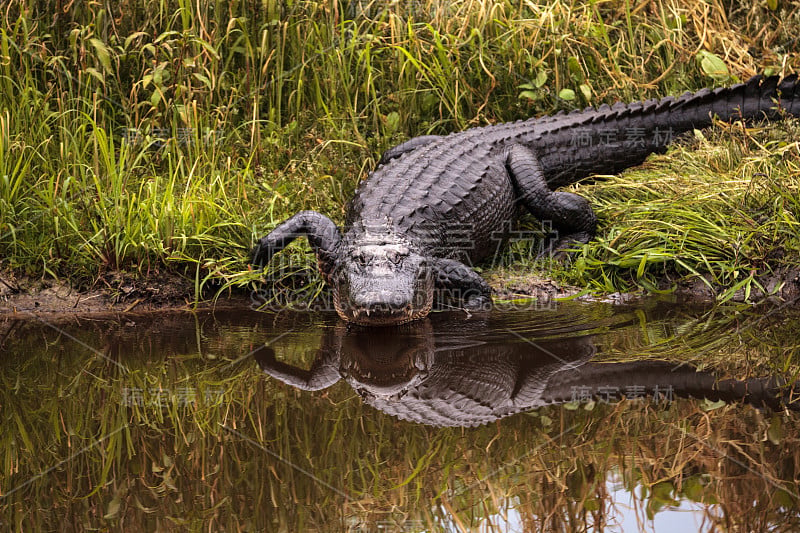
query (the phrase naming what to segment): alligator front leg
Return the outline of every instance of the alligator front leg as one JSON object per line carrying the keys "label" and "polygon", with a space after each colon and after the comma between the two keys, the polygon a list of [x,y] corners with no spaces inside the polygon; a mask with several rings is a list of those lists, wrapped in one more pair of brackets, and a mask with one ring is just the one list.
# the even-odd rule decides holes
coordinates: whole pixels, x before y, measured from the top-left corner
{"label": "alligator front leg", "polygon": [[342,377],[340,370],[343,339],[347,333],[347,327],[340,323],[332,331],[325,334],[310,369],[306,370],[277,360],[274,349],[266,343],[253,352],[253,357],[264,372],[285,383],[303,390],[314,391],[326,389],[339,381]]}
{"label": "alligator front leg", "polygon": [[337,259],[341,236],[337,227],[328,217],[314,211],[301,211],[278,226],[266,236],[261,239],[254,249],[252,255],[252,263],[262,268],[267,264],[274,254],[280,251],[298,237],[306,236],[312,249],[317,257],[319,268],[325,279],[329,282],[333,273]]}
{"label": "alligator front leg", "polygon": [[506,165],[511,177],[521,194],[521,200],[528,210],[542,222],[549,221],[559,233],[559,238],[553,248],[557,255],[562,255],[564,250],[574,243],[587,243],[596,233],[597,219],[588,201],[579,195],[561,191],[552,191],[547,184],[540,162],[533,152],[521,145],[514,145],[508,150]]}
{"label": "alligator front leg", "polygon": [[463,263],[451,259],[435,258],[430,261],[430,265],[434,270],[434,284],[440,295],[447,305],[473,310],[488,310],[492,307],[491,289],[487,282],[474,271]]}
{"label": "alligator front leg", "polygon": [[308,391],[316,391],[325,389],[333,385],[341,379],[341,374],[339,370],[339,352],[334,352],[319,354],[309,371],[277,360],[273,349],[266,345],[256,349],[253,353],[254,358],[262,370],[274,378],[294,387]]}

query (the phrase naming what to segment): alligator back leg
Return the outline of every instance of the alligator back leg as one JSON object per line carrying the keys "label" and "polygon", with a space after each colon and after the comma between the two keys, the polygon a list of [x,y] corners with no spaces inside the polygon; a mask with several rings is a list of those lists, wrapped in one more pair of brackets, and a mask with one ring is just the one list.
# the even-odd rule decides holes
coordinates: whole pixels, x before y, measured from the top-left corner
{"label": "alligator back leg", "polygon": [[423,146],[442,138],[437,135],[425,135],[423,136],[415,137],[405,142],[391,148],[390,148],[384,152],[378,164],[381,165],[406,153],[414,150],[419,147]]}
{"label": "alligator back leg", "polygon": [[274,254],[280,251],[298,237],[306,236],[312,249],[316,255],[321,273],[329,282],[335,268],[341,236],[337,227],[328,217],[314,211],[301,211],[278,226],[266,236],[262,238],[253,250],[252,263],[262,268],[267,264]]}
{"label": "alligator back leg", "polygon": [[588,201],[580,196],[572,193],[549,190],[540,162],[532,151],[520,145],[513,145],[507,151],[506,166],[517,190],[521,201],[530,212],[542,222],[550,222],[558,232],[558,238],[553,248],[557,254],[574,243],[586,243],[595,235],[597,219]]}

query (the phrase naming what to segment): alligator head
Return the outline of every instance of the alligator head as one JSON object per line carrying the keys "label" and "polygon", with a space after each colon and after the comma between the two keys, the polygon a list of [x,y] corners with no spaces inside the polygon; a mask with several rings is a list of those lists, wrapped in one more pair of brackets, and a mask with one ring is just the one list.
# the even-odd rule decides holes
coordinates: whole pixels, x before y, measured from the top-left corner
{"label": "alligator head", "polygon": [[427,379],[431,367],[435,359],[434,331],[429,318],[393,328],[386,328],[382,335],[375,335],[373,330],[365,330],[361,328],[339,328],[336,332],[337,337],[335,344],[340,355],[339,371],[343,379],[364,399],[379,397],[398,399]]}
{"label": "alligator head", "polygon": [[337,312],[344,320],[358,324],[376,326],[401,324],[424,317],[431,311],[434,298],[434,275],[421,251],[407,240],[391,233],[363,234],[349,243],[343,243],[338,263],[333,276],[334,304]]}

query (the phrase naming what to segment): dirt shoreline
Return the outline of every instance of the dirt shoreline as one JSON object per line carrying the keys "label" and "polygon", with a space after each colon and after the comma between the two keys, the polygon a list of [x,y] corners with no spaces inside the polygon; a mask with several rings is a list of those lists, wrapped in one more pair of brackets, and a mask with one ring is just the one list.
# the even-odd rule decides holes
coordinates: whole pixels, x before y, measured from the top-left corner
{"label": "dirt shoreline", "polygon": [[[235,308],[255,308],[250,292],[244,289],[231,291],[215,296],[212,290],[203,300],[196,301],[193,281],[176,274],[140,277],[114,272],[99,278],[92,288],[81,290],[61,281],[28,279],[7,272],[0,272],[0,317],[52,314],[123,313],[168,310],[185,310]],[[519,276],[512,279],[491,273],[487,276],[493,288],[495,299],[500,302],[535,299],[543,305],[566,298],[624,304],[648,297],[647,293],[642,292],[581,295],[582,288],[562,285],[548,278],[536,276]],[[754,302],[765,300],[792,306],[800,306],[800,270],[791,269],[776,275],[765,276],[759,280],[767,291],[752,290],[748,300]],[[711,288],[699,278],[681,283],[669,294],[677,303],[696,304],[712,304],[724,290]],[[743,290],[738,290],[731,300],[742,303],[746,296]],[[665,280],[663,288],[670,288]]]}
{"label": "dirt shoreline", "polygon": [[18,276],[6,271],[0,273],[0,317],[48,314],[83,314],[140,312],[164,310],[190,310],[219,307],[246,307],[250,305],[249,295],[244,292],[214,299],[212,293],[206,300],[196,301],[194,285],[191,280],[176,274],[162,274],[138,277],[123,273],[115,272],[102,276],[89,288],[77,288],[64,281],[32,279]]}

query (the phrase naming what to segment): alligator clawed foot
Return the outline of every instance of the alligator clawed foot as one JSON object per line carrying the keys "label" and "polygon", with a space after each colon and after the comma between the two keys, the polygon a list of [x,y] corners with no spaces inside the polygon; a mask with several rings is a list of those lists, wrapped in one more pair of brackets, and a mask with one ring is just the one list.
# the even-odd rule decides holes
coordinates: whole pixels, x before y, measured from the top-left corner
{"label": "alligator clawed foot", "polygon": [[492,309],[493,305],[491,298],[487,296],[483,295],[477,295],[470,298],[463,303],[463,308],[469,312],[480,312],[489,311]]}
{"label": "alligator clawed foot", "polygon": [[575,233],[560,238],[554,237],[549,238],[544,248],[535,258],[539,260],[544,259],[551,259],[562,264],[569,264],[580,253],[580,249],[591,239],[590,233]]}

